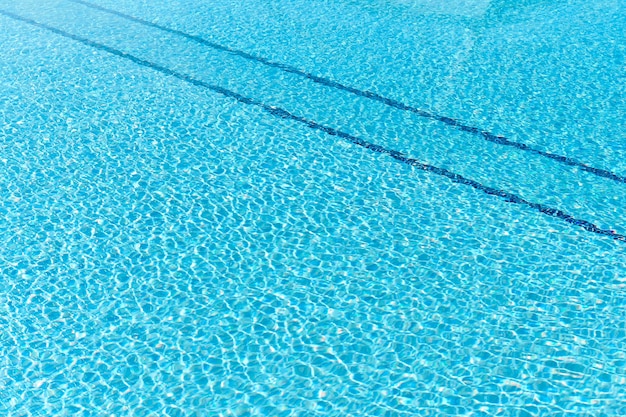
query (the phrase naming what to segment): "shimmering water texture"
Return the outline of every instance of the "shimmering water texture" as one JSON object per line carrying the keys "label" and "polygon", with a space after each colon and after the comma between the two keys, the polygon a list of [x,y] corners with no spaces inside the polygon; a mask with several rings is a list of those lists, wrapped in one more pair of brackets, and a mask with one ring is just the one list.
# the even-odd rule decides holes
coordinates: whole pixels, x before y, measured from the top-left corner
{"label": "shimmering water texture", "polygon": [[0,0],[0,313],[0,414],[11,416],[416,416],[626,416],[626,139],[626,11],[619,1],[459,0],[444,3],[430,0],[346,1],[166,1]]}

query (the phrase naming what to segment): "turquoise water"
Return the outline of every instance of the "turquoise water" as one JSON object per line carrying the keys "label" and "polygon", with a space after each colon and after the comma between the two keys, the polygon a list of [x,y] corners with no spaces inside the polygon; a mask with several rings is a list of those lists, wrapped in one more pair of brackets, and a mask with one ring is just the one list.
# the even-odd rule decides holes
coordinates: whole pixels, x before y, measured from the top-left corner
{"label": "turquoise water", "polygon": [[0,414],[10,416],[457,416],[626,416],[626,10],[620,1],[460,0],[319,1],[138,1],[0,0]]}

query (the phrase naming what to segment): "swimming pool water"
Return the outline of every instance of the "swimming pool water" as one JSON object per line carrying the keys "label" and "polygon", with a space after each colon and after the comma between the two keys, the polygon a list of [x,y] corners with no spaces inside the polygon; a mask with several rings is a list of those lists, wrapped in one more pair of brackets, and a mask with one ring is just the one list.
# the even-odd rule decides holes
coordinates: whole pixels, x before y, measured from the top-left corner
{"label": "swimming pool water", "polygon": [[408,416],[413,415],[626,416],[626,103],[626,12],[620,1],[460,0],[445,3],[431,0],[317,1],[140,1],[0,0],[0,413],[6,416],[161,416]]}

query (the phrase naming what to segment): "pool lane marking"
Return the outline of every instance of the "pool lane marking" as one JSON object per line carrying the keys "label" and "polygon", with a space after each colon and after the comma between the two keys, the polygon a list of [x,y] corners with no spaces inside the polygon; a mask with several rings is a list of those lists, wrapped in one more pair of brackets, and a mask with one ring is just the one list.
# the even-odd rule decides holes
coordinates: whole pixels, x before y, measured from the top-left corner
{"label": "pool lane marking", "polygon": [[186,74],[178,72],[119,50],[64,31],[19,15],[0,9],[0,14],[5,16],[51,32],[63,37],[76,41],[93,48],[131,61],[141,66],[146,67],[196,86],[201,87],[243,103],[258,107],[276,117],[301,123],[312,129],[321,131],[332,136],[337,136],[359,146],[374,152],[387,155],[400,162],[424,171],[448,178],[453,182],[469,186],[484,193],[502,198],[507,202],[529,207],[546,215],[560,219],[566,222],[580,227],[589,232],[610,237],[616,240],[626,242],[626,235],[619,234],[612,230],[603,229],[588,221],[576,218],[558,209],[525,200],[517,195],[498,189],[486,186],[476,181],[464,177],[446,169],[423,163],[413,158],[407,157],[401,152],[372,143],[355,136],[330,127],[325,126],[300,116],[295,115],[287,111],[241,95],[232,91],[194,78]]}
{"label": "pool lane marking", "polygon": [[228,53],[300,76],[319,84],[344,91],[358,96],[377,101],[393,108],[414,113],[419,116],[440,122],[464,132],[470,133],[492,143],[510,147],[554,160],[569,166],[576,167],[586,172],[621,183],[626,183],[626,176],[622,176],[607,170],[594,167],[571,158],[532,147],[524,143],[515,141],[500,135],[494,134],[476,127],[467,125],[458,120],[426,111],[380,95],[376,93],[351,87],[329,79],[313,75],[289,65],[276,62],[235,49],[215,43],[198,36],[164,26],[81,0],[67,0],[72,2],[144,25],[177,35],[216,50]]}

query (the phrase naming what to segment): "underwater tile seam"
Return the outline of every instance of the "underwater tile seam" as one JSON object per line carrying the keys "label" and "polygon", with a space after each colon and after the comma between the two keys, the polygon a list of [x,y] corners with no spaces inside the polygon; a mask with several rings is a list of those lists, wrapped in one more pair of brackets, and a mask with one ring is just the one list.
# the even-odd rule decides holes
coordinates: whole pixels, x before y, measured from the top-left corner
{"label": "underwater tile seam", "polygon": [[599,177],[606,178],[617,182],[626,183],[626,176],[622,176],[607,170],[591,166],[569,157],[540,150],[521,142],[517,142],[500,135],[494,134],[476,127],[464,124],[458,120],[426,111],[380,95],[366,90],[360,90],[323,77],[317,76],[289,65],[280,63],[212,42],[201,37],[154,23],[82,0],[66,0],[97,10],[123,18],[134,22],[183,37],[187,39],[219,51],[225,52],[278,69],[303,77],[317,83],[382,103],[393,108],[410,112],[422,117],[440,122],[464,132],[470,133],[492,143],[510,147],[537,155],[571,166],[575,167]]}
{"label": "underwater tile seam", "polygon": [[301,123],[312,129],[318,130],[333,136],[337,136],[359,146],[377,153],[385,154],[402,163],[424,171],[448,178],[453,182],[469,186],[484,193],[502,198],[507,202],[526,206],[547,215],[580,227],[589,232],[610,237],[619,241],[626,242],[626,235],[619,234],[612,230],[603,229],[588,221],[576,218],[558,209],[525,200],[517,195],[498,189],[489,187],[448,170],[423,163],[415,159],[407,157],[402,153],[367,141],[352,135],[293,114],[287,111],[241,95],[222,87],[213,85],[119,50],[64,31],[37,21],[0,9],[0,15],[35,26],[101,51],[126,59],[139,65],[176,78],[196,86],[201,87],[243,103],[256,106],[276,117]]}

